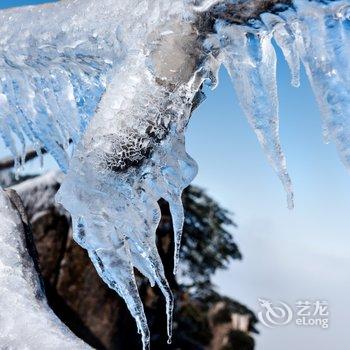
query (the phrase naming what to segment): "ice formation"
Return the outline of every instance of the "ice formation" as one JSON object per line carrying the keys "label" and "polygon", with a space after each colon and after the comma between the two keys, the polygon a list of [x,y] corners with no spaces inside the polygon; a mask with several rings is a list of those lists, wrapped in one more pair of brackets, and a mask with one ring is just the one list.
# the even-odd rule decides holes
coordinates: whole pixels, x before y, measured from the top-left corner
{"label": "ice formation", "polygon": [[1,215],[0,228],[0,296],[0,349],[46,349],[50,350],[67,349],[91,349],[76,337],[70,331],[56,316],[48,306],[44,292],[32,259],[28,252],[26,232],[21,217],[17,209],[2,189],[0,189],[0,211]]}
{"label": "ice formation", "polygon": [[288,193],[288,205],[293,207],[293,192],[279,138],[278,100],[276,78],[276,56],[273,41],[280,47],[290,67],[293,85],[298,87],[300,64],[305,67],[324,117],[325,138],[336,143],[344,164],[350,163],[349,142],[350,124],[347,120],[350,109],[350,2],[346,0],[229,0],[225,1],[155,0],[66,0],[55,4],[0,11],[0,109],[1,135],[16,159],[19,167],[27,142],[32,143],[38,151],[43,147],[53,155],[66,175],[57,197],[72,216],[75,240],[87,250],[98,272],[104,281],[124,298],[137,323],[145,348],[149,347],[149,333],[134,274],[134,267],[160,287],[167,301],[168,333],[170,339],[173,300],[157,250],[155,232],[161,215],[157,202],[161,197],[169,201],[175,234],[175,273],[177,268],[183,222],[182,191],[193,179],[197,170],[194,160],[186,153],[184,135],[192,111],[203,100],[202,85],[208,84],[215,88],[220,65],[227,67],[243,109],[263,148]]}

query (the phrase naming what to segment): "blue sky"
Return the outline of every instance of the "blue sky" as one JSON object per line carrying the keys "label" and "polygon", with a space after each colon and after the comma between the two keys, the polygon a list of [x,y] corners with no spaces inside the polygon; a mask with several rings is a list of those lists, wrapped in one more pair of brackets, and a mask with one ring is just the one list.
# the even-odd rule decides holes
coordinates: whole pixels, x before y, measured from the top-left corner
{"label": "blue sky", "polygon": [[[350,305],[348,298],[350,283],[349,267],[350,263],[349,213],[350,203],[350,176],[338,158],[334,146],[323,143],[321,131],[321,118],[308,82],[303,72],[301,88],[296,89],[290,86],[288,69],[279,51],[279,62],[278,66],[281,124],[281,138],[295,192],[295,210],[287,210],[285,195],[277,177],[270,167],[237,102],[233,89],[225,71],[221,71],[219,87],[213,92],[208,91],[206,100],[192,118],[187,134],[187,151],[199,163],[199,173],[194,183],[203,187],[224,206],[234,212],[239,228],[233,233],[244,255],[243,262],[233,262],[229,270],[218,274],[214,279],[221,291],[247,304],[255,310],[259,310],[257,298],[264,297],[273,301],[282,300],[292,305],[299,299],[320,299],[329,301],[331,314],[331,327],[327,330],[300,328],[289,326],[271,330],[261,327],[262,335],[258,337],[258,350],[280,350],[283,343],[283,350],[295,349],[322,350],[333,348],[337,339],[337,350],[346,350],[347,322]],[[0,7],[32,3],[40,1],[19,1],[2,0]]]}
{"label": "blue sky", "polygon": [[15,0],[1,0],[0,7],[0,8],[4,8],[18,6],[29,5],[36,4],[40,4],[50,2],[55,2],[55,0]]}

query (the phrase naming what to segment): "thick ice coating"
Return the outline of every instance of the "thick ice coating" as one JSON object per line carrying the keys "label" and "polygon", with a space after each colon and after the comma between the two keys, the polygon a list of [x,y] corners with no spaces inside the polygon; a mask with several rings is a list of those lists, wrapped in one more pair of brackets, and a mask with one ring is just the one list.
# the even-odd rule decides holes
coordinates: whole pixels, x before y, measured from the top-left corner
{"label": "thick ice coating", "polygon": [[158,200],[163,197],[170,204],[175,235],[174,259],[176,273],[184,218],[181,193],[196,175],[197,165],[185,150],[185,130],[192,112],[203,99],[202,86],[207,83],[215,88],[220,65],[227,67],[242,107],[266,154],[287,192],[289,206],[293,207],[293,192],[279,138],[279,126],[275,45],[279,45],[291,70],[291,83],[298,87],[300,64],[304,64],[324,116],[324,127],[327,138],[335,142],[346,165],[350,162],[349,140],[350,86],[350,5],[349,1],[259,0],[234,1],[156,0],[65,0],[55,4],[0,11],[0,110],[1,136],[19,164],[27,143],[32,143],[38,151],[43,147],[53,155],[66,174],[57,198],[72,215],[75,240],[87,250],[101,278],[124,298],[138,325],[145,349],[149,347],[149,330],[134,275],[134,267],[161,289],[167,302],[168,332],[170,339],[173,299],[156,246],[155,232],[160,219]]}
{"label": "thick ice coating", "polygon": [[0,289],[1,293],[0,304],[0,349],[46,349],[51,350],[68,349],[87,350],[91,348],[75,336],[56,316],[49,307],[33,262],[28,252],[26,235],[22,220],[17,210],[4,191],[0,188],[0,211],[1,215],[0,228]]}

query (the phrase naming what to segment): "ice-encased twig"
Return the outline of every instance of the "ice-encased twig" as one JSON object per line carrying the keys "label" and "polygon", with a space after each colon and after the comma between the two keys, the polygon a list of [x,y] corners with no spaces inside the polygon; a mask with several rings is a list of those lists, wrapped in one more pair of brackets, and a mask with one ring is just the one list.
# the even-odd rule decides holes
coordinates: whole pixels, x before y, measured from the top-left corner
{"label": "ice-encased twig", "polygon": [[[71,162],[71,166],[58,194],[58,200],[70,211],[74,222],[80,223],[80,230],[75,229],[74,238],[87,250],[102,278],[124,298],[142,333],[145,347],[149,345],[149,334],[142,304],[137,292],[135,279],[132,270],[133,266],[148,277],[151,283],[156,283],[164,294],[167,303],[168,333],[171,339],[173,299],[156,246],[156,231],[160,218],[158,199],[163,198],[169,201],[176,230],[176,253],[179,248],[179,234],[182,228],[184,214],[180,198],[182,190],[189,185],[196,173],[196,166],[193,160],[186,154],[183,133],[191,111],[191,102],[186,108],[180,107],[186,100],[190,102],[202,81],[200,77],[189,82],[189,86],[181,85],[170,94],[165,88],[158,85],[153,75],[146,71],[144,55],[140,55],[127,66],[133,69],[121,68],[102,99],[98,113],[94,116]],[[144,109],[145,103],[150,103],[151,110]]]}

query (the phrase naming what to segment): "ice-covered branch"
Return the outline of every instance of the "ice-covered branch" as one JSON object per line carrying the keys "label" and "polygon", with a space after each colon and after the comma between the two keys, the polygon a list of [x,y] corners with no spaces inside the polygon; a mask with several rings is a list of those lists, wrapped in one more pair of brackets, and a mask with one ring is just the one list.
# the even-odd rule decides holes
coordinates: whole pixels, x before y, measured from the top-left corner
{"label": "ice-covered branch", "polygon": [[38,151],[43,147],[54,156],[66,175],[57,198],[72,215],[75,240],[86,249],[104,281],[124,298],[139,327],[146,348],[149,343],[149,331],[134,277],[135,267],[162,290],[167,301],[168,331],[170,338],[173,300],[155,244],[155,233],[160,217],[158,200],[163,197],[170,205],[175,235],[175,267],[177,263],[184,217],[181,199],[182,191],[192,180],[198,170],[194,161],[186,152],[184,136],[187,124],[194,109],[203,99],[202,86],[208,84],[215,88],[220,66],[224,65],[228,70],[242,107],[268,158],[287,191],[289,206],[293,207],[293,192],[279,138],[279,123],[276,75],[276,56],[273,41],[280,47],[290,67],[293,85],[298,87],[300,63],[304,64],[324,116],[324,127],[327,138],[335,142],[346,165],[350,163],[350,100],[349,61],[350,45],[349,22],[349,2],[345,0],[323,1],[286,0],[206,1],[159,0],[155,1],[89,0],[68,0],[54,4],[10,10],[0,12],[0,109],[1,135],[18,162],[24,153],[28,139]]}
{"label": "ice-covered branch", "polygon": [[0,340],[1,348],[32,349],[38,348],[47,349],[60,349],[64,348],[85,349],[90,348],[70,332],[52,312],[47,303],[42,283],[39,277],[36,257],[36,252],[24,208],[16,192],[12,190],[5,192],[0,189],[0,211],[2,217],[0,227],[0,279],[1,283],[0,314]]}

